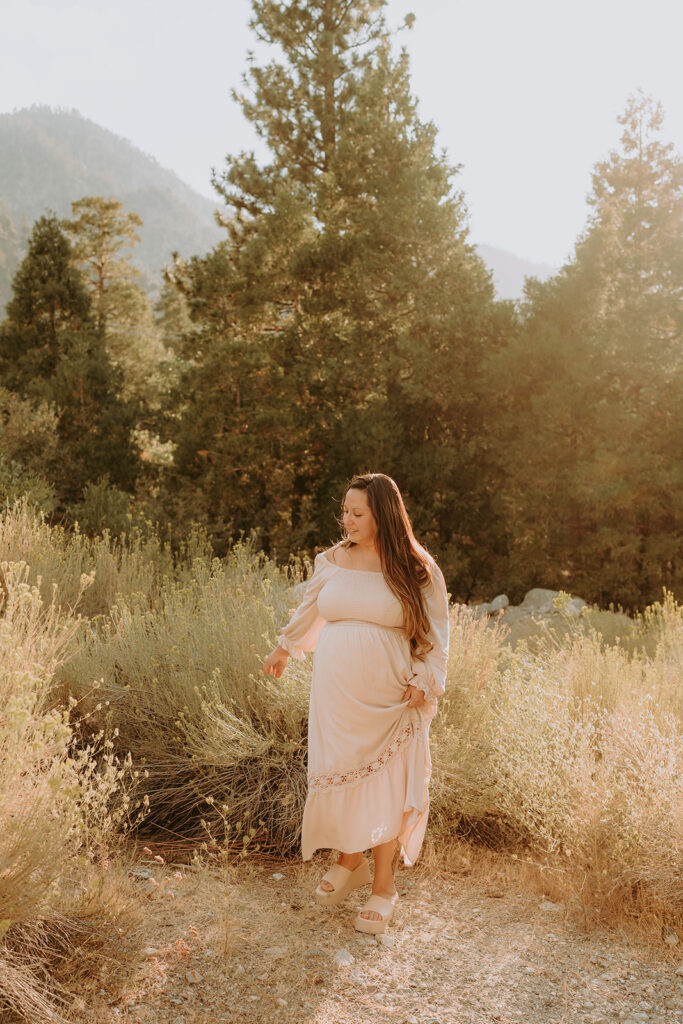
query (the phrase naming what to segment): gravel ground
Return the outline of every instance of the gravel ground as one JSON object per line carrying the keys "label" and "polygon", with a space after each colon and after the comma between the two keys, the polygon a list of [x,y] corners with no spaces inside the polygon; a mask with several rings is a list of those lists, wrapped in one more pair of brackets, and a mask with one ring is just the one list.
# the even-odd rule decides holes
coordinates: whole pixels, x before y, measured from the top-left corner
{"label": "gravel ground", "polygon": [[356,933],[351,920],[370,890],[353,893],[339,908],[320,908],[312,901],[311,893],[333,856],[324,852],[310,864],[240,862],[230,869],[229,885],[207,869],[162,866],[151,861],[141,864],[132,882],[140,902],[145,944],[124,994],[111,1004],[105,991],[76,1017],[89,1024],[136,1021],[158,1024],[448,1024],[683,1024],[683,945],[653,945],[619,932],[592,931],[586,934],[561,906],[514,882],[499,884],[429,863],[397,868],[396,881],[401,900],[384,940]]}

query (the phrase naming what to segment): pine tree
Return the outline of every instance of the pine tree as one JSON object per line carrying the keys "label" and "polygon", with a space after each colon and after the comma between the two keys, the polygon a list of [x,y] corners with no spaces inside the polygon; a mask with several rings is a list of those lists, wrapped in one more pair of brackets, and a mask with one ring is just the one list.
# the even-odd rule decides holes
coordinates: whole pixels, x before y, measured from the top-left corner
{"label": "pine tree", "polygon": [[55,406],[61,457],[54,471],[61,499],[68,504],[78,500],[85,482],[106,475],[117,487],[132,488],[139,465],[132,439],[133,409],[119,397],[121,375],[111,365],[100,333],[91,315],[91,301],[80,274],[73,264],[71,248],[55,215],[43,216],[34,225],[25,259],[21,263],[13,281],[13,296],[7,306],[7,318],[0,327],[0,382],[6,389],[36,402],[46,402]]}
{"label": "pine tree", "polygon": [[502,517],[510,524],[510,574],[520,589],[533,585],[561,586],[603,604],[612,601],[634,608],[660,598],[663,585],[673,589],[683,584],[683,529],[680,518],[683,472],[679,453],[683,424],[683,253],[680,246],[683,224],[683,164],[671,146],[661,142],[662,109],[642,94],[632,97],[619,121],[623,129],[620,148],[595,167],[587,228],[577,243],[574,259],[551,282],[529,285],[523,327],[516,342],[495,361],[505,412],[501,418]]}
{"label": "pine tree", "polygon": [[4,386],[23,395],[52,401],[51,383],[62,355],[78,332],[91,329],[90,300],[80,275],[70,262],[71,252],[69,244],[54,216],[43,216],[34,226],[28,245],[28,252],[13,278],[13,295],[7,306],[7,319],[0,328],[0,375]]}
{"label": "pine tree", "polygon": [[158,367],[165,354],[147,295],[139,283],[141,273],[131,262],[132,249],[141,240],[136,230],[143,225],[141,218],[134,212],[124,213],[122,203],[113,197],[87,196],[72,203],[72,219],[62,221],[62,227],[72,242],[73,260],[83,275],[92,303],[93,314],[113,363],[123,371],[125,397],[144,402],[156,402],[160,384]]}
{"label": "pine tree", "polygon": [[[226,203],[229,240],[206,259],[189,261],[184,284],[195,326],[193,362],[185,382],[186,404],[178,431],[178,473],[212,483],[210,503],[222,519],[246,530],[256,519],[264,530],[263,541],[282,550],[323,543],[335,532],[334,513],[346,479],[361,468],[375,468],[395,475],[434,546],[450,552],[451,566],[466,572],[460,542],[472,509],[460,483],[475,486],[476,460],[473,456],[476,380],[483,354],[495,336],[492,285],[483,265],[466,241],[464,197],[453,189],[454,168],[435,149],[435,126],[420,121],[410,89],[407,53],[393,56],[381,0],[319,0],[284,3],[254,0],[252,27],[279,55],[263,68],[252,62],[238,102],[270,150],[270,162],[260,167],[252,153],[229,158],[224,173],[214,175],[214,184]],[[224,397],[219,417],[209,413],[203,390],[206,379]],[[450,515],[432,510],[451,501]]]}

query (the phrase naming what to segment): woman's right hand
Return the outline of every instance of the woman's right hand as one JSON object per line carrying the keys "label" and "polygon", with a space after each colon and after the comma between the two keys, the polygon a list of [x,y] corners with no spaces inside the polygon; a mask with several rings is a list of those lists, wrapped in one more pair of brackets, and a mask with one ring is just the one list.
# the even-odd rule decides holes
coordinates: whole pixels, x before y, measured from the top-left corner
{"label": "woman's right hand", "polygon": [[287,651],[278,645],[275,650],[268,655],[264,661],[262,669],[265,674],[270,674],[277,678],[281,677],[287,665],[289,656]]}

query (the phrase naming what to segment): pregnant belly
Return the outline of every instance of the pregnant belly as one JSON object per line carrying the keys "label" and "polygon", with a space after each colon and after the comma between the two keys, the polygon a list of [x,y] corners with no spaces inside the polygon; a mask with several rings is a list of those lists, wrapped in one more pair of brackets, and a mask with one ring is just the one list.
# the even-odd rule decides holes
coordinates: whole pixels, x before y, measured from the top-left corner
{"label": "pregnant belly", "polygon": [[315,649],[311,696],[311,712],[321,730],[347,733],[352,739],[358,739],[367,730],[371,748],[379,735],[390,731],[407,709],[402,695],[411,676],[409,643],[401,630],[369,623],[338,620],[326,624],[322,630]]}

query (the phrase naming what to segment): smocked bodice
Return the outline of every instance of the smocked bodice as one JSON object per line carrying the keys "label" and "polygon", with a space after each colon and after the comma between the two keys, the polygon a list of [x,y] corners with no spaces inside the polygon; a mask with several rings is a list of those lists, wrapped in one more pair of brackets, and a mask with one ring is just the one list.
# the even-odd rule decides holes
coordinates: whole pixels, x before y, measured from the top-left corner
{"label": "smocked bodice", "polygon": [[326,574],[327,578],[323,584],[318,595],[317,605],[319,614],[326,620],[331,622],[346,619],[370,622],[382,626],[401,628],[403,619],[403,612],[401,604],[388,585],[382,572],[348,569],[331,564]]}

